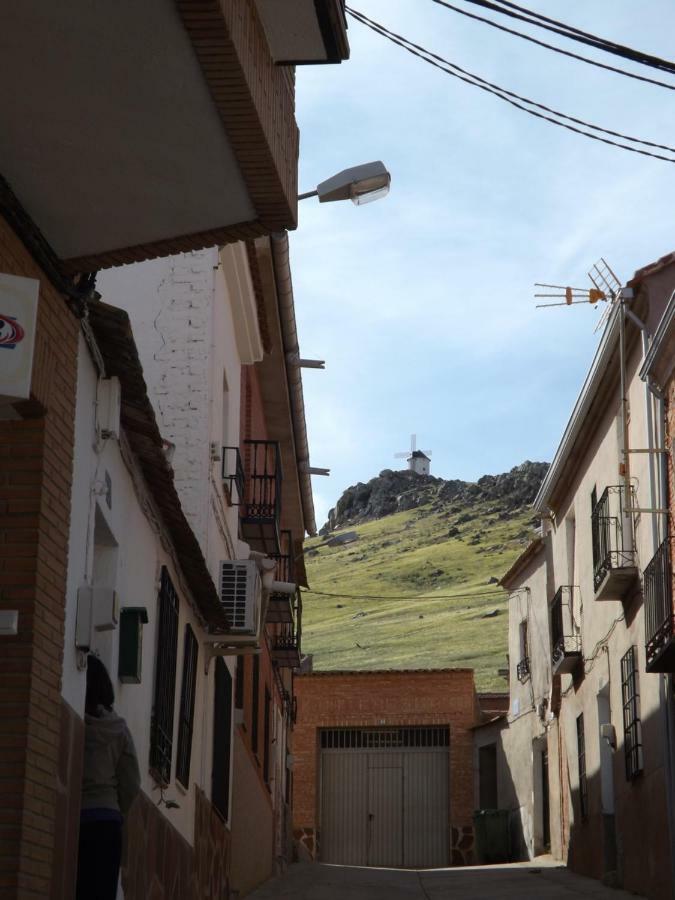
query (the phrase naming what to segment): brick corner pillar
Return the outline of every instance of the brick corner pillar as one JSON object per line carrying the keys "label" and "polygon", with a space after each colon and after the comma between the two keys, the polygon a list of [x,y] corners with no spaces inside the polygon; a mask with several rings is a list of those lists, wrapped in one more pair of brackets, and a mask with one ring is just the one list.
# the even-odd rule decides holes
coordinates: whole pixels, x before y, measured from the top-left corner
{"label": "brick corner pillar", "polygon": [[[31,399],[28,418],[0,419],[0,609],[18,611],[18,635],[0,637],[0,896],[22,898],[71,897],[74,890],[55,877],[55,848],[57,832],[63,841],[64,824],[58,817],[59,758],[63,753],[61,729],[65,705],[61,695],[66,587],[73,456],[78,334],[77,320],[4,219],[0,218],[0,271],[40,280],[40,289]],[[75,760],[81,749],[74,747]]]}

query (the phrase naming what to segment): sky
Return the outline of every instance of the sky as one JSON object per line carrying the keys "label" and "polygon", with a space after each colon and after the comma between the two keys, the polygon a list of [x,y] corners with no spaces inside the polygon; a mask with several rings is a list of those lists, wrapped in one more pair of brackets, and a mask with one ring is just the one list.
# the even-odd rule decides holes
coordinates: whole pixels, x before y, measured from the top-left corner
{"label": "sky", "polygon": [[[393,455],[408,448],[413,432],[421,449],[432,451],[432,475],[470,480],[508,470],[525,460],[551,460],[597,345],[599,310],[590,306],[536,310],[534,282],[589,286],[588,269],[603,256],[623,283],[638,268],[675,249],[675,165],[606,146],[542,122],[431,67],[349,19],[350,59],[340,65],[299,67],[297,75],[297,117],[300,129],[300,191],[306,191],[342,168],[381,158],[393,175],[390,195],[367,206],[302,200],[297,230],[291,234],[293,282],[302,356],[326,360],[326,371],[303,370],[312,465],[331,468],[331,477],[313,477],[317,522],[321,525],[345,487],[406,463]],[[675,144],[675,93],[570,60],[447,10],[428,0],[352,0],[359,11],[476,74],[568,114],[648,140]],[[670,59],[675,10],[670,0],[528,0],[529,7],[601,36]],[[458,0],[453,4],[489,16],[566,48],[621,67],[624,61],[512,22]],[[675,83],[675,78],[626,63],[625,68]]]}

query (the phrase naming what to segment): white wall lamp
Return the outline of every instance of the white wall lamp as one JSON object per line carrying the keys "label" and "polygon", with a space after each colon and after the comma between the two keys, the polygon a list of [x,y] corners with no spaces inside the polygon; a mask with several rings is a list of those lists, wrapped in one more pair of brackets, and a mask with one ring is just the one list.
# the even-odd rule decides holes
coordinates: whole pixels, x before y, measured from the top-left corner
{"label": "white wall lamp", "polygon": [[330,178],[320,183],[315,190],[300,194],[297,199],[301,200],[318,195],[320,203],[346,200],[350,200],[356,205],[362,205],[383,198],[389,193],[391,181],[391,175],[381,161],[375,161],[343,170]]}

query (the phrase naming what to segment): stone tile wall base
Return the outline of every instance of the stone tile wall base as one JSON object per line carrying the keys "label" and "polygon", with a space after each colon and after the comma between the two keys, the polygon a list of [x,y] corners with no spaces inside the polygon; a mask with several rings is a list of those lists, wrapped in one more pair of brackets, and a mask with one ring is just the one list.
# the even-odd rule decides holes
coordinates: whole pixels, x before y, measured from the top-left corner
{"label": "stone tile wall base", "polygon": [[451,828],[451,866],[467,866],[476,864],[475,847],[475,836],[473,826],[459,825],[453,825]]}
{"label": "stone tile wall base", "polygon": [[318,854],[318,836],[314,828],[297,828],[293,830],[294,848],[294,861],[312,861],[316,859]]}
{"label": "stone tile wall base", "polygon": [[126,823],[122,868],[122,883],[125,900],[217,900],[229,900],[230,835],[228,830],[202,791],[195,787],[197,800],[195,819],[195,851],[143,792],[134,803]]}

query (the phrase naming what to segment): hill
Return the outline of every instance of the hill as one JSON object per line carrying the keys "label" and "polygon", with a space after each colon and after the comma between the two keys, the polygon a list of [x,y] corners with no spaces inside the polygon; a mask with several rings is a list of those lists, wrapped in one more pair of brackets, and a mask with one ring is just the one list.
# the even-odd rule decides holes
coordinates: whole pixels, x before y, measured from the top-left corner
{"label": "hill", "polygon": [[307,571],[311,590],[303,595],[303,652],[312,654],[314,669],[436,668],[458,666],[474,667],[479,690],[505,689],[505,682],[497,671],[506,667],[507,633],[507,597],[496,583],[533,536],[536,523],[530,507],[548,464],[527,462],[502,475],[482,477],[476,484],[386,470],[371,481],[348,488],[330,513],[320,537],[306,543]]}

